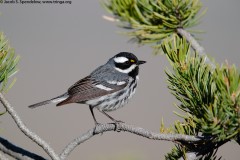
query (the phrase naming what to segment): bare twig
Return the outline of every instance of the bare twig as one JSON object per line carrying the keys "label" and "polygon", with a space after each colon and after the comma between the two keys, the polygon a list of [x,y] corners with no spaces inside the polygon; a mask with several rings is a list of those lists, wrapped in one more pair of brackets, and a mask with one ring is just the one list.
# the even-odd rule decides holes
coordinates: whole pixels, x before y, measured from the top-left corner
{"label": "bare twig", "polygon": [[[115,131],[116,129],[116,125],[114,124],[105,124],[99,125],[95,128],[91,129],[87,132],[81,136],[75,139],[71,142],[63,149],[63,150],[59,157],[52,148],[44,141],[37,135],[28,129],[23,123],[18,115],[14,109],[4,97],[1,92],[0,94],[0,100],[8,112],[12,117],[19,128],[23,133],[36,143],[43,148],[46,153],[50,156],[52,160],[63,160],[79,145],[92,137],[97,134],[109,131]],[[158,140],[164,140],[168,141],[177,142],[197,143],[202,141],[204,137],[198,137],[186,135],[174,134],[163,134],[155,133],[151,131],[144,129],[140,127],[137,127],[123,123],[119,123],[117,126],[117,130],[120,131],[124,131],[138,135],[149,139]],[[30,158],[36,159],[38,158],[31,157]],[[0,148],[0,150],[4,151],[4,150]],[[18,152],[20,153],[15,153],[18,154],[23,152]],[[24,151],[23,148],[22,151]]]}
{"label": "bare twig", "polygon": [[8,157],[7,159],[3,153],[0,153],[0,160],[8,160]]}
{"label": "bare twig", "polygon": [[182,37],[186,38],[186,40],[190,43],[192,48],[201,56],[204,56],[205,57],[205,61],[206,63],[211,65],[212,68],[216,68],[215,66],[210,60],[207,56],[205,50],[197,41],[191,34],[182,28],[178,28],[177,31],[177,33],[181,35]]}
{"label": "bare twig", "polygon": [[[25,160],[46,160],[46,159],[40,156],[19,147],[13,144],[7,140],[1,137],[0,138],[0,150],[6,154],[14,158],[14,159]],[[1,157],[0,159],[2,160]]]}
{"label": "bare twig", "polygon": [[0,94],[0,100],[3,105],[6,109],[9,114],[10,114],[20,130],[28,137],[32,140],[37,144],[42,147],[47,154],[53,159],[51,160],[59,160],[59,158],[58,156],[52,148],[43,140],[36,134],[27,128],[20,118],[17,113],[7,100],[5,98],[1,92]]}
{"label": "bare twig", "polygon": [[[188,143],[193,142],[197,143],[203,139],[200,137],[190,136],[186,135],[174,134],[163,134],[155,133],[151,131],[138,127],[137,127],[123,123],[119,123],[117,127],[118,131],[124,131],[132,133],[149,139],[158,140],[163,140],[175,142],[183,142],[181,141],[190,142]],[[95,128],[91,129],[90,130],[79,137],[75,139],[66,146],[60,155],[60,158],[63,160],[79,145],[92,137],[97,134],[109,131],[114,131],[116,126],[113,124],[101,124],[103,125],[99,125]]]}

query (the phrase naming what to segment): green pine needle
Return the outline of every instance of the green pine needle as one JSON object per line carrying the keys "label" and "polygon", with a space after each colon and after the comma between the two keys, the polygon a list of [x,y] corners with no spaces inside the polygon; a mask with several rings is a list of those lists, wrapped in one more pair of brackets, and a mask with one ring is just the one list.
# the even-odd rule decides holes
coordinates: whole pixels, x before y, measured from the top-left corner
{"label": "green pine needle", "polygon": [[15,56],[15,52],[13,48],[11,48],[3,33],[0,33],[0,88],[1,92],[5,92],[9,90],[13,85],[15,83],[16,79],[14,79],[8,86],[9,78],[12,77],[18,71],[17,66],[17,65],[19,61],[19,56]]}
{"label": "green pine needle", "polygon": [[[197,0],[156,0],[103,0],[102,4],[107,11],[111,13],[114,17],[120,21],[122,27],[134,29],[127,34],[132,38],[137,39],[136,42],[143,44],[147,44],[151,43],[157,46],[164,39],[168,37],[173,33],[175,33],[177,28],[189,28],[198,24],[201,18],[206,12],[204,9],[199,15],[202,6],[201,2]],[[155,50],[155,53],[159,53],[159,50]]]}
{"label": "green pine needle", "polygon": [[[240,113],[239,109],[240,103],[240,71],[235,66],[223,65],[220,67],[216,64],[217,67],[213,70],[209,65],[204,62],[205,57],[198,56],[198,54],[191,50],[189,43],[176,35],[174,35],[170,38],[165,40],[162,44],[162,48],[173,68],[173,72],[166,71],[168,82],[168,87],[172,92],[172,93],[181,103],[177,106],[182,111],[186,112],[186,116],[178,115],[184,118],[185,121],[181,123],[179,122],[175,123],[175,129],[176,133],[187,134],[198,136],[199,134],[212,137],[211,142],[213,146],[217,146],[231,140],[237,140],[240,133]],[[210,159],[214,157],[214,153],[216,148],[212,147],[212,151],[211,148],[209,154]],[[177,153],[174,150],[172,156]],[[191,147],[186,150],[191,149]]]}

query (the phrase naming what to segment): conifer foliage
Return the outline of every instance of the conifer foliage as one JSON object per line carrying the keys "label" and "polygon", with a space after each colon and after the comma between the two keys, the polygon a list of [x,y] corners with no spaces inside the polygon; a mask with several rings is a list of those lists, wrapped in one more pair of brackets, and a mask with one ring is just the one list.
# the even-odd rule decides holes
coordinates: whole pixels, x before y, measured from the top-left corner
{"label": "conifer foliage", "polygon": [[240,145],[240,70],[233,65],[223,64],[221,65],[214,62],[206,63],[207,56],[198,54],[195,48],[191,46],[191,42],[186,40],[186,38],[178,33],[178,29],[180,28],[185,30],[198,24],[200,19],[204,14],[206,10],[201,10],[202,6],[201,2],[197,0],[105,0],[103,4],[108,11],[113,15],[115,20],[119,26],[127,29],[131,29],[127,34],[137,42],[143,45],[150,44],[154,46],[156,52],[163,51],[167,57],[173,69],[166,71],[169,89],[179,102],[177,106],[184,113],[183,115],[177,114],[184,120],[175,122],[174,129],[170,128],[165,128],[162,123],[160,131],[164,132],[185,134],[203,137],[203,141],[197,144],[187,143],[177,144],[170,153],[164,157],[170,160],[181,158],[186,159],[187,155],[194,153],[197,159],[217,159],[216,152],[219,147],[229,141],[235,141]]}

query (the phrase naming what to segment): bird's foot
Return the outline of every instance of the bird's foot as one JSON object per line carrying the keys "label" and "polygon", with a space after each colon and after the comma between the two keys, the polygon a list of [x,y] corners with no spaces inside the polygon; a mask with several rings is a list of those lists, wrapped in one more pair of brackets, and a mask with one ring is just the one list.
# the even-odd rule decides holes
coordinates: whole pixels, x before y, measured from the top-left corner
{"label": "bird's foot", "polygon": [[120,126],[122,123],[126,123],[120,120],[115,120],[114,123],[111,123],[115,125],[114,131],[120,132],[121,131]]}

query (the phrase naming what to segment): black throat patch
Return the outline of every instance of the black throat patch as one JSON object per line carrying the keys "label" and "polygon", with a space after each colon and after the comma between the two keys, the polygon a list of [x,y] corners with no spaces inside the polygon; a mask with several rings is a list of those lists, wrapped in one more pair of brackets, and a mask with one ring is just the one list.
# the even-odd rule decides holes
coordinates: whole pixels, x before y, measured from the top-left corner
{"label": "black throat patch", "polygon": [[134,79],[136,79],[137,74],[138,76],[139,71],[139,67],[137,66],[136,65],[135,69],[134,69],[129,73],[127,74],[130,76]]}

